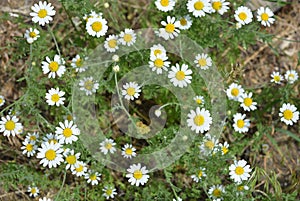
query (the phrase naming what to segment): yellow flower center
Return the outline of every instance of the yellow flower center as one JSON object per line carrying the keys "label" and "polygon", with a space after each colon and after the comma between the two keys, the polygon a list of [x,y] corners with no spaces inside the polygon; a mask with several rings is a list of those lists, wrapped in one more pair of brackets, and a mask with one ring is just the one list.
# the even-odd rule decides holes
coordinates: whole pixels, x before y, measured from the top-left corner
{"label": "yellow flower center", "polygon": [[239,89],[237,88],[233,88],[231,91],[231,95],[236,96],[234,97],[238,96],[239,92]]}
{"label": "yellow flower center", "polygon": [[243,128],[245,123],[244,124],[244,120],[240,119],[237,121],[237,127],[239,128]]}
{"label": "yellow flower center", "polygon": [[184,80],[185,76],[185,73],[182,71],[178,71],[175,76],[177,80],[182,81],[180,80]]}
{"label": "yellow flower center", "polygon": [[229,150],[228,149],[227,147],[223,146],[222,149],[223,154],[227,154]]}
{"label": "yellow flower center", "polygon": [[239,191],[243,191],[244,190],[244,186],[242,185],[240,186],[238,186],[237,189]]}
{"label": "yellow flower center", "polygon": [[34,38],[38,35],[33,31],[29,33],[29,36],[32,38]]}
{"label": "yellow flower center", "polygon": [[240,12],[242,13],[239,13],[238,17],[243,21],[247,19],[247,14],[244,12]]}
{"label": "yellow flower center", "polygon": [[64,137],[68,137],[67,138],[72,136],[73,133],[71,129],[69,128],[65,128],[63,131],[63,133]]}
{"label": "yellow flower center", "polygon": [[36,140],[36,136],[32,135],[31,135],[29,139],[32,141],[35,141]]}
{"label": "yellow flower center", "polygon": [[93,87],[94,84],[92,80],[87,80],[84,84],[84,88],[89,91],[91,91]]}
{"label": "yellow flower center", "polygon": [[214,144],[213,141],[206,141],[204,145],[206,145],[204,146],[212,150],[214,148]]}
{"label": "yellow flower center", "polygon": [[36,193],[36,189],[34,188],[32,188],[31,191],[32,194],[35,194]]}
{"label": "yellow flower center", "polygon": [[195,10],[202,10],[204,7],[204,5],[202,1],[197,1],[194,5]]}
{"label": "yellow flower center", "polygon": [[125,34],[123,38],[126,43],[127,41],[127,43],[131,41],[132,39],[132,35],[130,34]]}
{"label": "yellow flower center", "polygon": [[171,33],[173,33],[175,29],[175,28],[174,24],[167,24],[165,28],[166,32]]}
{"label": "yellow flower center", "polygon": [[93,23],[92,23],[91,27],[92,25],[92,30],[96,32],[98,32],[102,30],[102,23],[98,21],[97,21]]}
{"label": "yellow flower center", "polygon": [[49,68],[51,72],[55,72],[59,69],[59,65],[56,61],[52,61],[51,63],[50,61]]}
{"label": "yellow flower center", "polygon": [[82,172],[83,170],[83,165],[79,165],[76,169],[75,167],[76,171],[77,172]]}
{"label": "yellow flower center", "polygon": [[163,67],[164,63],[165,62],[161,59],[157,59],[154,61],[154,65],[158,68],[159,68]]}
{"label": "yellow flower center", "polygon": [[244,105],[248,107],[251,106],[253,101],[252,100],[252,99],[247,97],[247,98],[244,99]]}
{"label": "yellow flower center", "polygon": [[131,148],[127,148],[125,151],[126,155],[132,155],[133,152]]}
{"label": "yellow flower center", "polygon": [[0,100],[0,104],[3,103],[3,99],[1,97]]}
{"label": "yellow flower center", "polygon": [[51,96],[51,100],[54,102],[58,102],[60,98],[58,94],[54,94]]}
{"label": "yellow flower center", "polygon": [[41,18],[45,18],[47,15],[47,10],[46,9],[42,9],[38,11],[38,16]]}
{"label": "yellow flower center", "polygon": [[96,180],[97,178],[98,177],[94,174],[90,176],[90,180]]}
{"label": "yellow flower center", "polygon": [[6,122],[5,127],[6,130],[11,131],[15,129],[16,125],[14,121],[10,120]]}
{"label": "yellow flower center", "polygon": [[198,177],[201,178],[203,176],[203,172],[200,170],[198,173]]}
{"label": "yellow flower center", "polygon": [[288,79],[294,79],[295,75],[294,77],[294,74],[289,74],[288,77]]}
{"label": "yellow flower center", "polygon": [[212,193],[214,197],[221,197],[221,190],[219,189],[214,189]]}
{"label": "yellow flower center", "polygon": [[196,103],[199,104],[203,103],[202,102],[202,100],[200,99],[196,99]]}
{"label": "yellow flower center", "polygon": [[202,126],[204,124],[204,120],[205,120],[203,116],[201,115],[196,115],[194,118],[194,123],[198,126]]}
{"label": "yellow flower center", "polygon": [[275,77],[274,75],[274,81],[279,82],[281,80],[280,76],[276,75]]}
{"label": "yellow flower center", "polygon": [[45,155],[46,159],[51,161],[55,159],[56,157],[56,152],[54,150],[50,149],[51,150],[46,151]]}
{"label": "yellow flower center", "polygon": [[117,45],[117,40],[116,39],[112,39],[108,41],[108,46],[111,48],[115,48]]}
{"label": "yellow flower center", "polygon": [[244,172],[244,168],[239,166],[237,168],[236,166],[235,173],[238,175],[242,175]]}
{"label": "yellow flower center", "polygon": [[112,144],[110,143],[106,143],[105,148],[109,150],[110,149],[112,148]]}
{"label": "yellow flower center", "polygon": [[215,2],[213,2],[212,5],[213,9],[217,11],[221,9],[222,7],[222,3],[219,1]]}
{"label": "yellow flower center", "polygon": [[288,109],[284,111],[283,114],[284,118],[288,120],[291,120],[293,117],[293,112],[290,110]]}
{"label": "yellow flower center", "polygon": [[154,55],[156,56],[162,53],[163,52],[159,49],[155,49],[157,50],[154,50]]}
{"label": "yellow flower center", "polygon": [[198,64],[202,67],[207,65],[206,59],[204,58],[202,58],[198,60]]}
{"label": "yellow flower center", "polygon": [[133,96],[135,93],[135,89],[133,87],[129,87],[127,90],[127,94],[131,96]]}
{"label": "yellow flower center", "polygon": [[262,15],[261,13],[261,19],[264,21],[268,21],[269,17],[267,13],[263,13]]}
{"label": "yellow flower center", "polygon": [[76,163],[77,160],[75,156],[74,155],[70,155],[66,157],[66,159],[67,163],[72,165]]}
{"label": "yellow flower center", "polygon": [[109,197],[111,195],[113,191],[111,189],[107,189],[106,192],[106,193]]}
{"label": "yellow flower center", "polygon": [[161,0],[160,2],[163,7],[165,7],[169,5],[169,0]]}
{"label": "yellow flower center", "polygon": [[187,25],[187,20],[184,18],[183,17],[180,21],[180,24],[183,26]]}
{"label": "yellow flower center", "polygon": [[26,146],[26,150],[29,152],[31,152],[33,149],[33,145],[31,144],[27,144]]}
{"label": "yellow flower center", "polygon": [[83,59],[78,58],[80,59],[77,59],[75,63],[77,67],[81,67],[83,63],[82,60]]}
{"label": "yellow flower center", "polygon": [[135,170],[133,174],[133,176],[135,179],[140,180],[142,177],[143,176],[142,171],[139,170]]}

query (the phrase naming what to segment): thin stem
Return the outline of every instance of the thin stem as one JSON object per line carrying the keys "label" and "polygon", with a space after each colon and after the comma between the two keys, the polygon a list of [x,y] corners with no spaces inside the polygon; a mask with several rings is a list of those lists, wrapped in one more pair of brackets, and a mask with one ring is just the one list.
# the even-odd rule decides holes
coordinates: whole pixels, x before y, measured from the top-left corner
{"label": "thin stem", "polygon": [[50,26],[48,25],[47,24],[48,28],[49,32],[50,32],[53,39],[58,53],[61,59],[61,55],[59,47],[55,36]]}
{"label": "thin stem", "polygon": [[177,105],[181,106],[181,104],[177,103],[169,103],[165,104],[158,108],[158,110],[160,110],[169,105]]}
{"label": "thin stem", "polygon": [[61,192],[63,189],[63,187],[65,183],[67,171],[65,170],[62,184],[58,193],[57,194],[56,199],[55,197],[55,201],[57,201]]}

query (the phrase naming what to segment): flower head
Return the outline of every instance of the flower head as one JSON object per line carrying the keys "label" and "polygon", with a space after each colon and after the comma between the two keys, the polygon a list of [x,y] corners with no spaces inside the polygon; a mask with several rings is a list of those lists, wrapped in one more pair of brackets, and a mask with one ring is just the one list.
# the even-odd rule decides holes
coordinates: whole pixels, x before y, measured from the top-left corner
{"label": "flower head", "polygon": [[44,167],[48,166],[50,168],[54,167],[55,168],[62,162],[64,161],[63,158],[62,154],[63,150],[61,146],[62,145],[58,143],[54,144],[53,142],[50,143],[46,142],[41,144],[41,148],[38,148],[38,151],[37,158],[42,159],[40,162]]}
{"label": "flower head", "polygon": [[22,124],[18,122],[20,120],[15,116],[11,116],[7,115],[6,117],[1,117],[0,126],[0,132],[2,132],[4,136],[5,136],[9,137],[10,135],[14,136],[19,134],[23,132],[23,128]]}
{"label": "flower head", "polygon": [[128,158],[132,159],[131,158],[136,156],[136,148],[134,147],[130,144],[125,144],[123,148],[122,149],[122,155],[124,158]]}
{"label": "flower head", "polygon": [[208,68],[212,66],[212,60],[207,54],[201,53],[203,54],[198,54],[195,58],[194,64],[195,63],[196,63],[196,67],[200,67],[200,69],[205,70],[209,69]]}
{"label": "flower head", "polygon": [[71,165],[71,168],[72,174],[77,176],[78,177],[85,176],[88,169],[87,170],[87,166],[84,162],[80,161],[77,160],[76,165],[77,166]]}
{"label": "flower head", "polygon": [[81,58],[81,56],[77,54],[72,60],[71,66],[75,69],[75,71],[80,73],[85,71],[87,68],[87,67],[83,65],[83,62],[88,59],[87,57],[83,58],[85,59]]}
{"label": "flower head", "polygon": [[133,164],[126,170],[130,173],[126,174],[126,178],[130,178],[129,179],[128,181],[133,185],[139,186],[140,184],[143,185],[147,182],[150,176],[146,174],[149,172],[146,168],[146,166],[143,167],[142,168],[140,163],[136,164]]}
{"label": "flower head", "polygon": [[91,183],[91,185],[98,185],[99,181],[101,180],[100,175],[101,177],[101,174],[97,172],[92,172],[94,171],[90,170],[89,171],[85,176],[86,181],[87,179],[87,183]]}
{"label": "flower head", "polygon": [[107,199],[112,198],[114,198],[115,195],[117,195],[116,189],[112,187],[106,186],[101,190],[104,192],[102,195],[103,196]]}
{"label": "flower head", "polygon": [[289,103],[284,103],[280,109],[280,111],[279,115],[281,118],[280,120],[286,124],[287,125],[292,125],[298,121],[299,117],[299,112],[295,106]]}
{"label": "flower head", "polygon": [[44,74],[48,74],[49,73],[48,77],[51,78],[55,78],[56,76],[60,77],[65,73],[66,69],[64,65],[65,63],[64,59],[60,58],[60,56],[59,55],[55,55],[54,58],[54,60],[49,60],[51,59],[47,56],[45,61],[42,62],[42,69]]}
{"label": "flower head", "polygon": [[289,82],[287,83],[293,84],[298,78],[298,73],[294,70],[288,70],[285,74],[285,79]]}
{"label": "flower head", "polygon": [[229,145],[227,141],[226,141],[222,144],[223,143],[219,143],[219,147],[221,151],[222,155],[226,155],[229,151]]}
{"label": "flower head", "polygon": [[186,87],[191,83],[192,75],[191,77],[192,71],[193,70],[188,69],[188,65],[184,64],[183,63],[181,67],[177,62],[174,67],[173,65],[171,68],[171,69],[168,74],[168,78],[170,78],[170,80],[173,84],[173,85],[177,87],[177,86],[181,88]]}
{"label": "flower head", "polygon": [[40,0],[38,4],[34,4],[31,8],[32,11],[34,11],[29,14],[33,17],[32,20],[34,23],[39,23],[39,25],[43,26],[46,24],[50,23],[53,19],[52,17],[54,16],[56,12],[51,4],[52,3],[48,3],[45,1],[43,2],[41,1]]}
{"label": "flower head", "polygon": [[118,42],[119,42],[123,45],[125,45],[130,46],[134,44],[136,40],[136,33],[135,35],[134,30],[130,29],[126,29],[120,33]]}
{"label": "flower head", "polygon": [[79,166],[78,165],[77,163],[79,158],[81,154],[80,153],[76,153],[75,155],[73,148],[72,150],[68,149],[66,149],[63,154],[65,157],[65,163],[67,164],[66,166],[66,170],[68,169],[72,169],[73,166],[75,168]]}
{"label": "flower head", "polygon": [[202,133],[209,130],[212,122],[212,119],[209,111],[203,108],[201,110],[198,106],[196,109],[197,110],[191,110],[189,114],[188,113],[188,117],[187,124],[188,122],[188,127],[191,127],[191,130],[196,132],[197,133],[201,132]]}
{"label": "flower head", "polygon": [[166,56],[166,49],[160,44],[156,44],[158,45],[153,45],[150,49],[150,57]]}
{"label": "flower head", "polygon": [[206,173],[205,172],[206,168],[199,168],[197,172],[196,173],[196,174],[191,175],[191,177],[193,180],[194,181],[197,183],[201,180],[202,180],[203,177],[206,177]]}
{"label": "flower head", "polygon": [[281,84],[281,81],[283,81],[283,77],[282,74],[281,76],[279,72],[272,72],[271,77],[272,77],[271,82],[273,82],[277,84]]}
{"label": "flower head", "polygon": [[203,105],[205,101],[203,96],[196,96],[192,99],[199,105]]}
{"label": "flower head", "polygon": [[235,15],[234,16],[237,22],[241,24],[241,25],[250,24],[248,23],[252,22],[253,15],[251,11],[248,7],[242,6],[240,6],[240,8],[239,6],[235,12]]}
{"label": "flower head", "polygon": [[173,10],[175,5],[175,0],[156,0],[155,3],[156,6],[158,10],[165,12]]}
{"label": "flower head", "polygon": [[223,199],[222,196],[225,192],[225,188],[221,185],[212,185],[214,186],[210,187],[208,193],[213,200],[214,201],[221,201]]}
{"label": "flower head", "polygon": [[248,93],[248,94],[246,93],[242,94],[240,98],[237,100],[241,103],[240,106],[243,107],[244,111],[248,111],[255,110],[257,109],[256,104],[257,106],[257,103],[253,101],[252,96],[252,92]]}
{"label": "flower head", "polygon": [[150,59],[152,61],[149,61],[149,65],[152,70],[152,71],[156,71],[157,74],[162,74],[163,70],[167,71],[169,66],[171,62],[167,61],[168,59],[169,58],[165,55],[159,55],[157,56],[151,56]]}
{"label": "flower head", "polygon": [[229,8],[229,4],[231,3],[224,1],[226,0],[211,0],[211,12],[213,13],[217,12],[221,15],[223,15]]}
{"label": "flower head", "polygon": [[134,100],[134,98],[138,98],[140,95],[141,90],[139,85],[137,83],[133,82],[130,82],[123,85],[122,95],[123,95],[125,99],[130,100]]}
{"label": "flower head", "polygon": [[238,100],[244,92],[244,90],[241,85],[235,84],[237,83],[232,83],[228,88],[226,91],[227,95],[227,97],[231,100],[233,100],[238,101]]}
{"label": "flower head", "polygon": [[276,19],[272,18],[274,15],[274,14],[268,7],[264,8],[265,7],[260,7],[257,11],[257,19],[263,26],[267,26],[270,27],[270,24],[273,24],[275,20]]}
{"label": "flower head", "polygon": [[210,0],[189,0],[187,3],[187,7],[188,11],[194,15],[196,17],[201,17],[205,16],[206,13],[210,13],[211,11],[211,5],[209,1]]}
{"label": "flower head", "polygon": [[39,33],[40,33],[37,29],[29,28],[29,29],[25,31],[24,37],[30,45],[32,43],[35,41],[40,37]]}
{"label": "flower head", "polygon": [[85,92],[87,96],[91,95],[96,92],[99,87],[99,83],[96,81],[95,81],[93,77],[87,77],[85,78],[84,78],[79,82],[80,90]]}
{"label": "flower head", "polygon": [[113,139],[106,139],[100,143],[100,148],[101,152],[105,154],[106,155],[109,151],[112,155],[116,150],[116,148],[114,147],[116,144]]}
{"label": "flower head", "polygon": [[186,15],[179,18],[179,20],[180,24],[179,29],[183,30],[187,30],[188,29],[192,26],[192,22],[193,22],[190,16],[188,15]]}
{"label": "flower head", "polygon": [[23,146],[21,147],[21,151],[22,150],[24,151],[22,152],[25,156],[26,153],[27,157],[31,157],[32,156],[36,153],[37,147],[37,146],[34,141],[30,141],[26,139],[22,142]]}
{"label": "flower head", "polygon": [[209,156],[214,153],[217,147],[218,143],[219,142],[217,138],[208,133],[207,132],[204,137],[202,142],[199,147],[200,151],[200,153],[204,155],[205,156]]}
{"label": "flower head", "polygon": [[0,95],[0,107],[4,105],[5,101],[5,100],[4,96]]}
{"label": "flower head", "polygon": [[72,142],[74,142],[78,140],[78,137],[76,137],[80,134],[80,130],[76,127],[78,126],[74,124],[73,121],[64,120],[66,121],[64,123],[60,122],[59,121],[59,126],[61,127],[56,127],[56,129],[55,133],[56,133],[61,144],[65,144],[64,143],[68,144],[72,144]]}
{"label": "flower head", "polygon": [[165,40],[172,39],[176,37],[177,37],[180,32],[179,26],[180,28],[180,23],[178,20],[177,22],[175,17],[167,16],[167,21],[162,21],[161,24],[165,27],[159,29],[159,34],[158,32],[159,37],[163,37]]}
{"label": "flower head", "polygon": [[63,97],[65,93],[65,92],[59,90],[59,88],[53,89],[55,88],[51,88],[46,94],[45,99],[46,97],[46,103],[47,101],[48,105],[52,106],[56,105],[57,106],[63,105],[64,103],[65,98]]}
{"label": "flower head", "polygon": [[234,128],[236,132],[243,133],[248,132],[250,125],[250,121],[249,119],[245,119],[246,115],[247,114],[236,113],[233,117],[234,124],[233,125]]}
{"label": "flower head", "polygon": [[86,31],[87,31],[89,35],[93,36],[98,38],[105,35],[108,29],[107,23],[106,19],[102,18],[102,16],[97,16],[95,17],[91,17],[87,19],[86,27]]}
{"label": "flower head", "polygon": [[250,175],[249,173],[251,172],[250,165],[245,165],[248,163],[244,160],[240,160],[238,161],[234,161],[234,164],[231,164],[229,168],[230,172],[229,174],[231,178],[232,179],[237,183],[241,183],[242,181],[249,180],[247,179],[251,176]]}
{"label": "flower head", "polygon": [[27,192],[28,192],[30,197],[34,197],[38,196],[39,192],[39,190],[36,186],[30,187],[32,186],[28,186],[28,188]]}
{"label": "flower head", "polygon": [[118,36],[114,35],[109,35],[106,39],[104,43],[104,45],[105,49],[109,52],[114,52],[118,50],[119,49],[118,42]]}

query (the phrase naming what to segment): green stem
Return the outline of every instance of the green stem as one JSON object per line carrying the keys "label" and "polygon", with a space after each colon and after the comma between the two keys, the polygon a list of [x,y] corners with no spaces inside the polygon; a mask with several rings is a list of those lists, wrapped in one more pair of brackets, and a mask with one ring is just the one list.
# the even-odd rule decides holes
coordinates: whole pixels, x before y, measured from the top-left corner
{"label": "green stem", "polygon": [[67,171],[65,170],[62,184],[58,193],[57,194],[57,195],[55,199],[55,201],[58,201],[59,196],[63,189],[63,187],[65,183]]}
{"label": "green stem", "polygon": [[61,55],[59,47],[55,36],[50,26],[48,25],[47,24],[48,28],[48,29],[53,39],[58,53],[61,59]]}

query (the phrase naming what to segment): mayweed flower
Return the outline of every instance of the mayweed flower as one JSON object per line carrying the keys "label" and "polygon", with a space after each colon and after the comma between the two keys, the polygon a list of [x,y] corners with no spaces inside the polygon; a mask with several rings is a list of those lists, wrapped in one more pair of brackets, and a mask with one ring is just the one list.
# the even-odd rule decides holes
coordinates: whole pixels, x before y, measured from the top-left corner
{"label": "mayweed flower", "polygon": [[39,192],[39,190],[36,186],[30,187],[32,186],[28,186],[28,188],[27,192],[31,194],[29,194],[30,197],[34,197],[38,196]]}
{"label": "mayweed flower", "polygon": [[188,29],[192,26],[192,22],[193,22],[190,16],[188,15],[186,15],[179,18],[179,20],[180,24],[179,29],[183,30],[187,30]]}
{"label": "mayweed flower", "polygon": [[30,45],[32,43],[35,41],[40,37],[39,33],[40,33],[37,29],[29,28],[29,29],[25,31],[24,37]]}
{"label": "mayweed flower", "polygon": [[247,114],[236,113],[233,117],[234,124],[233,125],[235,131],[241,133],[243,133],[248,132],[250,125],[250,121],[249,119],[245,119],[246,115]]}
{"label": "mayweed flower", "polygon": [[43,141],[44,143],[48,142],[50,144],[51,143],[55,144],[59,143],[58,136],[56,135],[51,134],[53,133],[48,133],[44,138],[43,136]]}
{"label": "mayweed flower", "polygon": [[62,59],[59,55],[55,55],[53,61],[47,56],[45,61],[42,62],[42,70],[44,74],[48,74],[49,72],[48,78],[55,78],[56,76],[60,77],[65,73],[66,69],[64,65],[65,63],[64,59]]}
{"label": "mayweed flower", "polygon": [[286,124],[287,125],[292,125],[298,121],[299,117],[299,112],[295,106],[289,103],[284,103],[280,109],[280,111],[279,115],[281,118],[280,120]]}
{"label": "mayweed flower", "polygon": [[166,56],[166,49],[160,44],[156,44],[158,45],[153,45],[150,49],[150,57]]}
{"label": "mayweed flower", "polygon": [[[202,142],[199,147],[200,151],[200,153],[204,155],[205,156],[209,156],[215,152],[219,141],[218,140],[217,138],[208,133],[204,135],[204,137]],[[202,157],[201,155],[200,157]]]}
{"label": "mayweed flower", "polygon": [[105,186],[102,190],[104,193],[101,195],[103,196],[107,199],[112,198],[114,198],[115,195],[117,195],[116,189],[112,187]]}
{"label": "mayweed flower", "polygon": [[223,143],[219,143],[219,147],[221,151],[222,155],[226,155],[229,151],[229,145],[227,141],[226,141],[222,144]]}
{"label": "mayweed flower", "polygon": [[73,121],[64,120],[66,121],[64,123],[60,122],[59,121],[59,126],[61,127],[56,127],[56,131],[55,132],[60,143],[62,144],[66,143],[67,144],[71,144],[79,139],[78,138],[77,136],[80,134],[80,130],[76,127],[78,126],[74,124]]}
{"label": "mayweed flower", "polygon": [[39,137],[39,133],[38,132],[35,132],[31,133],[27,133],[26,138],[25,136],[25,140],[27,140],[35,143],[36,142],[38,141]]}
{"label": "mayweed flower", "polygon": [[4,105],[5,101],[5,100],[4,96],[0,95],[0,107]]}
{"label": "mayweed flower", "polygon": [[95,81],[93,77],[87,77],[85,78],[84,78],[79,82],[80,90],[85,92],[87,96],[91,95],[96,92],[99,87],[99,83],[96,81]]}
{"label": "mayweed flower", "polygon": [[105,49],[109,52],[114,52],[118,50],[119,49],[118,44],[118,36],[114,35],[109,35],[106,39],[104,43],[104,45]]}
{"label": "mayweed flower", "polygon": [[134,147],[130,144],[125,144],[123,148],[122,149],[122,153],[121,153],[124,158],[128,158],[132,159],[131,158],[136,156],[136,148]]}
{"label": "mayweed flower", "polygon": [[0,126],[0,132],[4,134],[2,135],[9,137],[10,135],[14,136],[19,134],[23,132],[23,128],[22,124],[18,122],[20,120],[15,116],[11,116],[7,115],[6,117],[1,117]]}
{"label": "mayweed flower", "polygon": [[203,53],[201,54],[196,55],[194,63],[196,63],[196,67],[200,67],[200,69],[205,70],[206,70],[210,67],[212,66],[212,61],[211,57],[210,57],[206,54]]}
{"label": "mayweed flower", "polygon": [[155,3],[156,6],[158,10],[165,12],[173,10],[175,5],[175,0],[156,0]]}
{"label": "mayweed flower", "polygon": [[213,13],[217,12],[221,15],[223,15],[229,8],[229,4],[231,3],[224,1],[226,0],[211,0],[211,12]]}
{"label": "mayweed flower", "polygon": [[65,161],[63,159],[63,155],[61,154],[64,150],[62,149],[61,144],[57,143],[55,145],[52,141],[51,143],[46,142],[41,144],[41,148],[38,148],[39,153],[38,151],[37,157],[38,159],[42,159],[40,162],[43,166],[44,167],[48,166],[50,168],[54,167],[55,169],[61,162]]}
{"label": "mayweed flower", "polygon": [[92,170],[88,170],[90,171],[85,175],[85,179],[87,180],[87,183],[91,183],[91,185],[98,185],[99,181],[101,180],[100,175],[101,177],[101,174],[97,172],[92,172]]}
{"label": "mayweed flower", "polygon": [[150,176],[146,174],[149,172],[146,168],[146,166],[143,167],[142,168],[140,163],[136,164],[133,164],[126,170],[130,173],[126,174],[126,178],[130,178],[129,179],[128,181],[133,185],[139,186],[140,184],[143,185],[147,182]]}
{"label": "mayweed flower", "polygon": [[172,39],[176,37],[177,37],[180,32],[180,28],[179,30],[180,25],[180,21],[176,21],[176,19],[175,17],[167,16],[167,21],[162,21],[161,24],[166,28],[160,28],[158,33],[159,37],[163,37],[165,40]]}
{"label": "mayweed flower", "polygon": [[287,83],[293,84],[298,78],[298,73],[294,70],[288,70],[285,74],[285,79],[289,82]]}
{"label": "mayweed flower", "polygon": [[238,100],[241,103],[240,106],[243,107],[244,111],[249,111],[253,110],[252,111],[257,109],[256,104],[257,106],[257,103],[253,101],[252,96],[252,92],[248,93],[248,94],[246,93],[242,94]]}
{"label": "mayweed flower", "polygon": [[271,77],[272,77],[271,82],[273,82],[277,84],[281,84],[281,80],[282,82],[283,80],[284,79],[282,75],[281,76],[279,72],[272,72]]}
{"label": "mayweed flower", "polygon": [[273,19],[274,14],[268,7],[264,8],[265,7],[260,7],[257,11],[257,20],[264,26],[268,26],[269,28],[271,23],[272,25],[275,21],[274,17]]}
{"label": "mayweed flower", "polygon": [[247,179],[251,176],[250,175],[249,173],[251,172],[250,165],[245,165],[248,163],[244,160],[240,160],[238,161],[234,161],[234,164],[231,164],[229,168],[230,172],[229,171],[230,178],[234,180],[234,182],[239,183],[243,182],[241,181],[249,180]]}
{"label": "mayweed flower", "polygon": [[105,156],[109,151],[112,155],[116,150],[116,148],[114,147],[116,144],[113,139],[106,139],[100,143],[100,149],[101,151]]}
{"label": "mayweed flower", "polygon": [[211,11],[211,5],[209,1],[210,0],[189,0],[187,3],[187,7],[188,11],[194,15],[196,17],[201,17],[205,16],[206,13],[210,13]]}
{"label": "mayweed flower", "polygon": [[159,55],[157,56],[150,56],[150,60],[152,61],[149,61],[149,65],[152,70],[152,71],[156,71],[157,74],[162,74],[163,70],[167,71],[169,66],[171,62],[167,61],[168,59],[169,58],[165,55]]}
{"label": "mayweed flower", "polygon": [[102,16],[99,16],[95,17],[91,17],[87,19],[86,28],[86,30],[88,33],[90,35],[98,38],[105,35],[108,29],[107,23],[106,19],[102,18]]}
{"label": "mayweed flower", "polygon": [[79,158],[81,154],[79,153],[74,154],[74,150],[66,149],[63,154],[65,158],[65,163],[67,164],[66,166],[66,170],[71,169],[72,169],[73,166],[75,168],[79,166],[78,165],[77,163]]}
{"label": "mayweed flower", "polygon": [[35,141],[30,141],[26,139],[22,142],[23,146],[22,145],[21,150],[23,150],[22,154],[27,155],[27,157],[31,157],[32,156],[36,153],[37,148],[37,144],[36,146]]}
{"label": "mayweed flower", "polygon": [[77,176],[78,177],[85,176],[88,169],[87,170],[87,166],[84,162],[80,161],[77,160],[76,165],[77,166],[72,165],[71,168],[72,174]]}
{"label": "mayweed flower", "polygon": [[137,83],[133,82],[130,82],[123,85],[122,95],[123,95],[125,99],[130,100],[134,100],[134,98],[138,98],[140,95],[141,90],[139,85]]}
{"label": "mayweed flower", "polygon": [[199,105],[203,105],[205,102],[204,97],[202,96],[196,96],[192,99]]}
{"label": "mayweed flower", "polygon": [[202,133],[209,130],[212,122],[212,119],[209,111],[203,108],[201,110],[198,106],[196,109],[197,110],[190,110],[190,114],[189,112],[188,117],[187,124],[188,122],[188,127],[191,127],[191,130],[196,132],[197,133],[201,132]]}
{"label": "mayweed flower", "polygon": [[65,92],[59,90],[59,88],[53,89],[55,88],[51,88],[46,94],[45,99],[46,97],[46,103],[47,101],[48,105],[52,106],[56,105],[57,106],[63,105],[64,103],[65,98],[63,97],[65,94]]}
{"label": "mayweed flower", "polygon": [[221,185],[213,185],[213,186],[209,188],[208,194],[209,194],[211,199],[213,199],[213,201],[221,201],[223,199],[222,196],[225,192],[225,188]]}
{"label": "mayweed flower", "polygon": [[43,2],[41,1],[40,0],[38,4],[34,4],[31,8],[32,11],[34,11],[29,14],[33,17],[32,20],[34,23],[39,23],[39,25],[44,26],[44,25],[49,23],[53,20],[52,16],[54,16],[56,12],[51,4],[52,3],[48,3],[45,1]]}
{"label": "mayweed flower", "polygon": [[80,73],[85,71],[87,68],[87,67],[83,65],[83,62],[89,58],[85,57],[84,59],[80,57],[81,56],[77,54],[72,60],[71,65],[75,70],[75,71]]}
{"label": "mayweed flower", "polygon": [[203,177],[206,177],[206,173],[205,172],[206,168],[199,168],[198,172],[196,173],[198,174],[195,174],[191,175],[191,177],[193,180],[194,181],[197,183],[201,180],[202,180]]}
{"label": "mayweed flower", "polygon": [[235,15],[234,16],[237,22],[241,24],[241,25],[250,24],[248,23],[252,22],[253,15],[251,11],[248,7],[242,6],[240,6],[240,8],[239,6],[235,12]]}
{"label": "mayweed flower", "polygon": [[238,100],[244,92],[244,90],[241,85],[235,84],[237,83],[232,83],[228,88],[226,91],[227,97],[231,100],[233,100],[238,101]]}
{"label": "mayweed flower", "polygon": [[136,40],[136,33],[135,35],[134,30],[130,29],[126,29],[119,34],[119,38],[118,42],[119,42],[123,45],[125,45],[130,46],[134,44]]}
{"label": "mayweed flower", "polygon": [[192,71],[193,70],[188,69],[188,65],[184,64],[181,65],[181,68],[180,66],[177,62],[174,67],[173,65],[171,68],[171,69],[168,74],[168,77],[175,87],[177,87],[177,86],[181,88],[186,87],[191,83],[192,75],[191,77]]}

